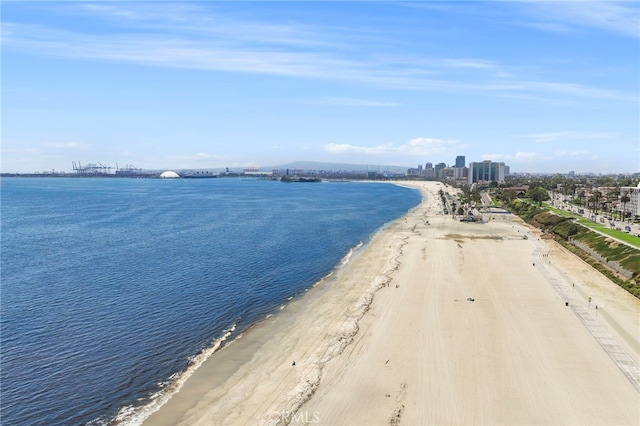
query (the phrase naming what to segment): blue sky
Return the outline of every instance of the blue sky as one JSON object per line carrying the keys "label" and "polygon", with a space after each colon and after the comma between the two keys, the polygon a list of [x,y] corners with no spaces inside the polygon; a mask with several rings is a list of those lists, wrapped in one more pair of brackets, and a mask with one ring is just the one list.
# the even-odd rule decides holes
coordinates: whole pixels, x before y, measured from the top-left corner
{"label": "blue sky", "polygon": [[606,2],[566,1],[477,1],[281,2],[2,1],[2,172],[71,171],[71,161],[159,169],[271,166],[298,160],[415,167],[426,162],[453,164],[457,155],[465,155],[467,161],[505,161],[514,172],[568,172],[624,173],[640,171],[640,3],[636,1]]}

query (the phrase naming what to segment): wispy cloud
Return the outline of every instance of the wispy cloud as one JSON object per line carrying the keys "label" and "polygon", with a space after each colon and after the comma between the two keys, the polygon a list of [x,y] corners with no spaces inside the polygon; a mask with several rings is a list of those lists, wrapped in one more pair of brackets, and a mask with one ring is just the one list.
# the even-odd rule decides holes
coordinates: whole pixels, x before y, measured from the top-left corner
{"label": "wispy cloud", "polygon": [[[83,30],[72,31],[30,24],[5,22],[3,26],[3,49],[35,54],[81,60],[113,61],[151,66],[272,75],[344,81],[360,85],[407,90],[467,93],[527,100],[536,99],[567,102],[571,100],[594,99],[636,101],[638,96],[572,82],[542,81],[516,77],[515,68],[487,59],[475,57],[430,57],[396,54],[379,47],[375,49],[362,49],[361,39],[367,39],[367,46],[383,45],[384,35],[375,35],[366,29],[328,28],[296,23],[259,22],[220,12],[214,7],[205,8],[198,4],[168,4],[160,10],[143,3],[100,3],[79,5],[79,11],[111,21],[110,32]],[[392,103],[361,102],[353,101],[351,105],[388,107],[397,106]]]}
{"label": "wispy cloud", "polygon": [[630,37],[640,38],[640,7],[637,1],[564,1],[544,2],[536,1],[527,3],[532,21],[527,22],[526,25],[533,26],[540,29],[558,32],[572,31],[577,28],[586,27],[597,28]]}
{"label": "wispy cloud", "polygon": [[[103,19],[118,27],[147,32],[178,34],[188,38],[215,40],[237,46],[249,43],[256,46],[287,46],[293,48],[330,48],[335,49],[340,47],[339,39],[332,36],[338,29],[326,32],[328,28],[316,28],[312,26],[252,19],[243,14],[237,16],[228,12],[224,13],[216,3],[180,2],[163,2],[161,7],[143,2],[116,4],[84,4],[75,11],[92,18]],[[317,36],[324,31],[324,37]]]}
{"label": "wispy cloud", "polygon": [[385,144],[373,146],[331,143],[324,146],[325,150],[330,153],[335,154],[357,154],[375,156],[388,156],[392,155],[415,156],[420,156],[425,157],[439,155],[453,155],[461,146],[460,142],[453,140],[446,140],[420,137],[411,140],[403,144]]}
{"label": "wispy cloud", "polygon": [[569,131],[562,131],[558,132],[539,133],[520,136],[528,140],[533,143],[544,144],[566,141],[595,140],[603,140],[615,138],[615,134],[603,132],[591,132]]}
{"label": "wispy cloud", "polygon": [[488,160],[502,162],[521,164],[534,163],[541,161],[551,161],[564,158],[568,158],[583,157],[591,155],[593,154],[587,150],[559,150],[549,154],[544,154],[528,151],[518,151],[512,154],[504,153],[483,154],[480,156],[482,160]]}
{"label": "wispy cloud", "polygon": [[502,25],[515,25],[535,28],[545,31],[560,33],[568,33],[580,31],[585,28],[596,28],[624,36],[640,38],[640,4],[635,0],[574,0],[552,1],[530,0],[503,0],[492,3],[492,7],[485,7],[487,2],[449,2],[445,1],[425,2],[406,2],[400,3],[407,7],[429,9],[442,12],[466,14],[475,18]]}

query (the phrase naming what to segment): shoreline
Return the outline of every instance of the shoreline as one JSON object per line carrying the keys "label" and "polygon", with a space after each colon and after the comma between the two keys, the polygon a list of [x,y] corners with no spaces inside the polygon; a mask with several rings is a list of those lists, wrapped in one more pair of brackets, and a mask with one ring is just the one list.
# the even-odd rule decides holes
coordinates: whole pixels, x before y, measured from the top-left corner
{"label": "shoreline", "polygon": [[[189,382],[194,374],[212,373],[208,370],[215,369],[214,380],[208,384],[214,386],[229,378],[242,364],[249,361],[251,353],[244,347],[230,353],[224,352],[227,348],[239,346],[247,346],[251,348],[257,348],[266,343],[268,335],[276,328],[286,324],[290,324],[296,315],[301,315],[306,301],[313,300],[317,293],[325,292],[335,278],[336,272],[347,266],[351,259],[366,247],[368,243],[360,242],[353,247],[348,252],[330,272],[312,285],[284,301],[263,317],[240,331],[236,331],[237,323],[224,330],[221,337],[214,340],[212,345],[204,349],[196,355],[186,369],[173,375],[174,379],[167,388],[162,389],[152,396],[150,402],[141,406],[124,406],[113,420],[117,424],[134,425],[147,424],[148,419],[161,409],[175,396],[181,393],[185,384]],[[210,365],[210,358],[217,356],[216,361],[226,364],[223,370]],[[163,418],[163,424],[174,424],[167,421]],[[379,233],[387,225],[383,225]]]}
{"label": "shoreline", "polygon": [[[375,241],[387,232],[389,228],[395,226],[425,202],[423,192],[422,202],[408,211],[404,216],[385,224],[373,233],[369,241],[363,244],[362,242],[353,247],[345,257],[350,258],[345,266],[344,259],[326,276],[298,297],[293,299],[282,308],[251,326],[214,353],[189,377],[178,391],[173,393],[168,401],[149,414],[145,414],[142,422],[135,420],[125,424],[163,425],[191,423],[182,418],[188,410],[189,401],[197,400],[204,397],[210,386],[222,385],[226,381],[232,379],[234,374],[243,374],[239,370],[254,358],[254,352],[269,344],[273,333],[285,333],[295,326],[295,322],[304,316],[304,311],[310,308],[317,309],[334,296],[325,294],[331,292],[334,286],[339,285],[345,271],[349,271],[350,266],[367,252]],[[365,313],[373,298],[372,293],[383,283],[378,276],[372,288],[362,294],[358,288],[350,293],[351,301],[357,299],[363,311],[359,314],[357,307],[351,313],[359,317]],[[357,325],[351,321],[345,321],[347,331],[346,335],[357,332]],[[338,348],[349,343],[344,334],[337,334]],[[290,367],[293,359],[287,359],[283,365]],[[395,253],[394,247],[389,246],[391,254]],[[293,412],[290,407],[282,412]],[[409,188],[420,189],[409,185],[402,185]],[[300,360],[296,366],[301,366]],[[323,318],[317,318],[318,322]]]}
{"label": "shoreline", "polygon": [[[183,371],[177,374],[176,380],[153,396],[151,401],[141,406],[124,406],[113,420],[118,424],[132,425],[155,424],[154,417],[162,417],[160,424],[174,424],[178,419],[174,412],[185,404],[181,401],[175,402],[175,399],[181,399],[188,393],[190,398],[194,396],[192,387],[198,392],[205,392],[197,383],[205,379],[198,377],[192,378],[192,376],[206,375],[208,384],[212,386],[219,385],[227,379],[241,366],[250,360],[252,352],[266,343],[271,334],[291,324],[297,315],[303,315],[303,309],[329,289],[342,269],[349,266],[350,262],[361,254],[378,234],[382,233],[390,226],[400,220],[403,216],[386,223],[372,233],[367,241],[361,241],[351,248],[329,273],[309,287],[285,301],[264,317],[241,331],[235,332],[236,324],[225,330],[222,336],[214,341],[212,347],[206,348],[194,357],[194,361]],[[222,369],[213,365],[218,362],[223,365]],[[177,408],[164,408],[169,403]],[[405,215],[420,205],[419,204],[408,211]],[[380,183],[372,180],[366,183]],[[167,417],[175,419],[167,422]],[[411,186],[404,185],[408,188],[417,189]],[[160,415],[156,416],[157,411],[161,411]]]}
{"label": "shoreline", "polygon": [[[533,250],[530,243],[515,232],[515,226],[529,229],[512,217],[483,224],[462,224],[448,216],[438,216],[436,193],[440,183],[400,183],[423,191],[423,202],[373,236],[362,250],[356,250],[344,268],[338,268],[324,285],[315,286],[274,315],[263,320],[207,359],[164,406],[147,418],[144,425],[187,424],[268,424],[301,423],[341,424],[448,423],[600,423],[637,422],[640,411],[637,407],[638,393],[595,342],[531,262]],[[616,309],[621,294],[580,269],[575,260],[552,246],[548,256],[558,256],[561,270],[586,294],[604,288],[596,297],[628,335],[637,337],[640,326],[629,317],[640,312],[640,305],[627,300]],[[497,404],[496,398],[512,399],[523,398],[514,406]],[[517,276],[517,286],[496,271],[502,267],[506,275]],[[617,394],[615,402],[598,395],[605,390]],[[620,344],[633,353],[634,341]],[[578,374],[593,369],[588,379]],[[477,285],[484,277],[491,285]],[[638,363],[639,353],[630,355]],[[576,272],[586,279],[575,279]],[[460,321],[469,321],[460,329]]]}

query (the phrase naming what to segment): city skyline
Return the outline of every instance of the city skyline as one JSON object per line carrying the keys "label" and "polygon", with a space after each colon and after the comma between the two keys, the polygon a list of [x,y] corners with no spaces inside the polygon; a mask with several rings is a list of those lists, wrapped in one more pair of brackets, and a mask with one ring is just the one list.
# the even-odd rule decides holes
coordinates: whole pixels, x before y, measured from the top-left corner
{"label": "city skyline", "polygon": [[640,5],[635,1],[563,2],[502,1],[498,2],[417,1],[397,2],[68,2],[5,1],[2,7],[2,172],[70,171],[72,161],[130,164],[146,169],[203,169],[285,164],[298,161],[414,167],[425,162],[452,164],[457,155],[464,154],[468,163],[488,160],[510,164],[512,172],[634,173],[640,171],[640,48]]}

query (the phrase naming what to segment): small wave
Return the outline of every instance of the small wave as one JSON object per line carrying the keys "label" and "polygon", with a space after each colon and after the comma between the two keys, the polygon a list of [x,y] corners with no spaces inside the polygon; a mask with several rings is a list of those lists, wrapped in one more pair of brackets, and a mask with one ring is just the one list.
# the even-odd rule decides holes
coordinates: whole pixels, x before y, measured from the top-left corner
{"label": "small wave", "polygon": [[345,266],[350,260],[352,256],[357,250],[363,246],[363,242],[359,242],[356,246],[350,249],[348,253],[344,256],[340,263],[341,266]]}
{"label": "small wave", "polygon": [[151,402],[141,406],[137,406],[129,405],[121,408],[113,420],[114,423],[119,425],[136,426],[140,425],[150,416],[173,397],[172,396],[180,390],[188,378],[215,352],[216,352],[227,339],[236,330],[236,323],[230,328],[225,330],[223,336],[215,340],[211,347],[203,349],[200,353],[191,358],[189,365],[184,371],[174,374],[166,381],[159,385],[163,388],[152,395],[147,399]]}
{"label": "small wave", "polygon": [[335,271],[331,271],[324,277],[318,281],[313,284],[312,287],[313,288],[317,287],[319,285],[324,282],[328,280],[333,276],[334,272]]}

